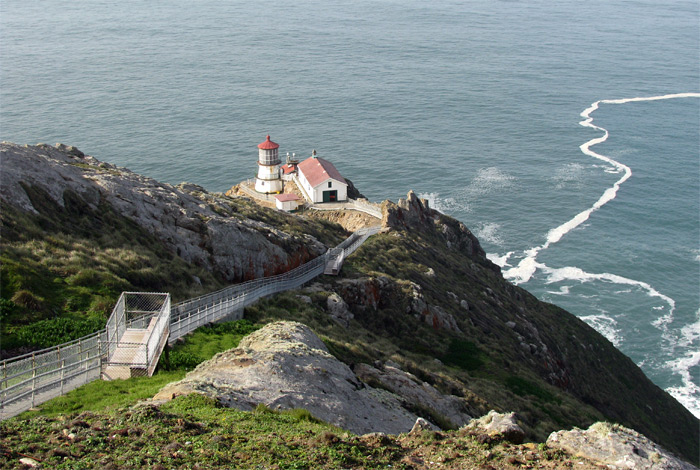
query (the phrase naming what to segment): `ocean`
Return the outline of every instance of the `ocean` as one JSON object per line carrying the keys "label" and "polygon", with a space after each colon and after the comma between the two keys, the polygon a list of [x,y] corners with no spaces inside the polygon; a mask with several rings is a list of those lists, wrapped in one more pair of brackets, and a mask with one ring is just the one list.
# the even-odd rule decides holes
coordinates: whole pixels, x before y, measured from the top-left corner
{"label": "ocean", "polygon": [[548,2],[543,0],[360,0],[349,2],[200,0],[114,1],[101,0],[33,2],[6,0],[0,3],[0,139],[19,143],[64,142],[98,158],[169,183],[188,181],[219,192],[256,173],[257,146],[269,133],[282,151],[304,159],[313,149],[329,160],[371,200],[398,199],[413,189],[438,209],[464,222],[480,239],[490,258],[502,266],[505,277],[543,299],[560,305],[593,326],[633,360],[658,384],[700,418],[700,4],[695,0],[605,0]]}

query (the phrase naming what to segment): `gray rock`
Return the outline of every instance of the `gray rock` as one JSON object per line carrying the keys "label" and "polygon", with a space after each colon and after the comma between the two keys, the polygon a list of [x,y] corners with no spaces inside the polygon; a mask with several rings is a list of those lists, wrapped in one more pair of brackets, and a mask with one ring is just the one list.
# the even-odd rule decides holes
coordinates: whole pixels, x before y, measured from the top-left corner
{"label": "gray rock", "polygon": [[27,457],[19,458],[19,462],[24,465],[29,467],[34,468],[39,466],[39,462],[31,458]]}
{"label": "gray rock", "polygon": [[474,433],[483,433],[492,437],[501,436],[510,442],[518,444],[523,442],[525,434],[521,427],[517,423],[516,416],[514,412],[506,413],[501,413],[491,410],[488,414],[480,418],[472,420],[464,429]]}
{"label": "gray rock", "polygon": [[170,399],[177,395],[198,392],[214,398],[226,406],[252,411],[260,402],[273,409],[305,408],[318,418],[358,434],[377,432],[396,434],[409,431],[418,417],[403,408],[399,399],[388,391],[365,386],[348,367],[330,354],[321,340],[307,326],[294,322],[275,322],[249,335],[240,342],[239,347],[216,355],[193,370],[183,380],[167,385],[155,396],[154,400]]}
{"label": "gray rock", "polygon": [[438,431],[439,429],[428,421],[423,418],[419,417],[410,431],[409,434],[416,434],[420,433],[424,431]]}
{"label": "gray rock", "polygon": [[373,367],[367,364],[357,364],[354,368],[355,374],[366,383],[380,383],[385,388],[402,398],[406,402],[420,405],[430,409],[442,416],[456,426],[461,426],[469,422],[471,418],[465,411],[465,401],[457,396],[441,394],[434,386],[420,380],[414,375],[401,369],[399,365],[389,360],[384,365],[378,364]]}
{"label": "gray rock", "polygon": [[589,459],[604,464],[613,469],[660,470],[698,470],[696,467],[679,459],[644,436],[635,431],[619,425],[612,425],[608,423],[599,422],[590,426],[588,430],[575,429],[568,431],[561,431],[552,433],[547,440],[547,445],[552,448],[563,450],[571,454]]}
{"label": "gray rock", "polygon": [[327,307],[332,319],[345,328],[349,327],[350,320],[354,318],[354,315],[349,311],[348,306],[342,298],[336,293],[332,293],[327,299]]}

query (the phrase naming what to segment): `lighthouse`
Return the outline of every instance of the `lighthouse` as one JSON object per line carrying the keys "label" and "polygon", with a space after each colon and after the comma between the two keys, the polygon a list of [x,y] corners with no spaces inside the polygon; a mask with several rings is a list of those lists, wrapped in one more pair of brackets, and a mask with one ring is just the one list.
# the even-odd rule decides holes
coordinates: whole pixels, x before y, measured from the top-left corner
{"label": "lighthouse", "polygon": [[258,145],[259,152],[258,165],[258,170],[255,187],[255,190],[260,193],[280,193],[283,189],[283,182],[280,176],[279,166],[280,162],[278,154],[279,145],[271,140],[268,134],[266,140]]}

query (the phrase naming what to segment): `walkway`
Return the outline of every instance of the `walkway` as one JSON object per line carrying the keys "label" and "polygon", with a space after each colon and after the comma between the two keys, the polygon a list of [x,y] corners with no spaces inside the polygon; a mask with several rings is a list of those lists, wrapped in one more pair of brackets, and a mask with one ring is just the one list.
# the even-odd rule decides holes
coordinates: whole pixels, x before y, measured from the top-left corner
{"label": "walkway", "polygon": [[[149,310],[142,306],[135,308],[126,296],[139,293],[123,293],[106,329],[71,342],[2,361],[0,365],[0,420],[9,418],[51,399],[102,377],[109,378],[126,375],[127,366],[129,376],[145,372],[152,374],[166,340],[171,343],[202,325],[224,319],[242,318],[243,309],[263,297],[299,287],[320,275],[329,267],[336,275],[342,266],[342,261],[360,247],[368,237],[379,232],[380,226],[375,226],[357,231],[336,247],[326,253],[286,273],[230,286],[225,289],[179,303],[170,308],[169,294],[139,294],[167,296],[167,303],[151,305],[169,313],[165,326],[160,321],[153,323],[143,315],[130,320],[128,312]],[[126,314],[116,315],[120,302]],[[148,341],[144,337],[144,331],[151,331]]]}

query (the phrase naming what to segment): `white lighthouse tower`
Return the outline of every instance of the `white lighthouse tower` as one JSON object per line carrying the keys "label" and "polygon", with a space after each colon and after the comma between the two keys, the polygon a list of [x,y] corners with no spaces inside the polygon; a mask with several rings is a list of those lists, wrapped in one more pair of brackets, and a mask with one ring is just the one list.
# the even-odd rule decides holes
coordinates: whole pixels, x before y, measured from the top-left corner
{"label": "white lighthouse tower", "polygon": [[255,187],[256,191],[262,193],[280,193],[283,189],[283,182],[280,176],[279,166],[280,162],[278,154],[279,145],[271,140],[268,134],[266,140],[258,145],[259,151],[258,170]]}

